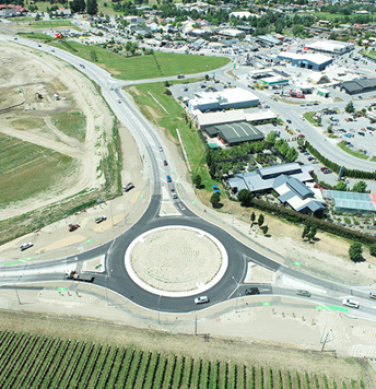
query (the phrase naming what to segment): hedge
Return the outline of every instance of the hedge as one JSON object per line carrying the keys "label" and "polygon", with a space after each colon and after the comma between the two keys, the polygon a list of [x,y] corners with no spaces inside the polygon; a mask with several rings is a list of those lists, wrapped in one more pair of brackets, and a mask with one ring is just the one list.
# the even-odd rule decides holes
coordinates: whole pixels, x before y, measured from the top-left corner
{"label": "hedge", "polygon": [[[340,170],[341,166],[333,162],[321,154],[306,140],[305,146],[308,151],[314,156],[324,165],[329,168],[333,171],[338,174]],[[376,179],[376,172],[368,172],[352,169],[348,169],[344,167],[342,176],[363,179]]]}
{"label": "hedge", "polygon": [[277,215],[293,223],[310,224],[315,224],[320,230],[345,238],[357,241],[364,244],[368,245],[376,243],[376,238],[372,236],[363,234],[360,232],[351,230],[318,218],[311,216],[302,214],[286,208],[281,207],[276,204],[271,203],[254,198],[251,200],[251,207],[257,208],[257,209]]}

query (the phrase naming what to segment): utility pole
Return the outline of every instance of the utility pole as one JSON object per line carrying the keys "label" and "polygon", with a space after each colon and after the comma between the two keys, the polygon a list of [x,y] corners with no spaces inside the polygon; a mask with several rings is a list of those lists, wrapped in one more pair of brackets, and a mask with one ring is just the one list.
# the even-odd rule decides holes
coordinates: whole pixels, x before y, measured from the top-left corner
{"label": "utility pole", "polygon": [[195,336],[197,336],[198,327],[197,316],[198,312],[196,309],[195,316]]}

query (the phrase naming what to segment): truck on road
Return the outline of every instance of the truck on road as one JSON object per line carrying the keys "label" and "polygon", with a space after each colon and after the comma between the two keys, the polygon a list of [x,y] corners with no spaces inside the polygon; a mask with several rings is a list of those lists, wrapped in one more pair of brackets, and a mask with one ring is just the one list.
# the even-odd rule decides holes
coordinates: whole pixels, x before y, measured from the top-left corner
{"label": "truck on road", "polygon": [[66,274],[68,280],[69,279],[79,281],[89,282],[93,282],[95,277],[89,274],[81,273],[77,273],[76,271],[72,271]]}

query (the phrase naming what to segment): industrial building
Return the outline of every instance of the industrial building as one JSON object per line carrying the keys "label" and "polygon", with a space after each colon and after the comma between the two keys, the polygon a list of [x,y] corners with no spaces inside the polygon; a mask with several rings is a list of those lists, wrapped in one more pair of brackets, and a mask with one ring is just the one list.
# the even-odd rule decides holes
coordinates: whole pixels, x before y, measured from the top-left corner
{"label": "industrial building", "polygon": [[362,93],[375,91],[376,89],[376,79],[361,79],[363,80],[358,79],[358,80],[347,81],[340,84],[341,91],[343,90],[347,93],[351,95]]}
{"label": "industrial building", "polygon": [[235,178],[232,178],[227,181],[228,185],[236,192],[246,189],[252,192],[263,192],[272,189],[276,178],[282,175],[292,177],[304,183],[313,180],[311,174],[314,170],[311,165],[300,165],[297,163],[292,163],[288,164],[278,165],[258,169],[252,172],[247,172],[242,174],[238,174]]}
{"label": "industrial building", "polygon": [[270,77],[264,77],[259,80],[264,84],[268,86],[279,85],[288,85],[289,81],[288,79],[283,77],[277,76],[274,76]]}
{"label": "industrial building", "polygon": [[210,92],[200,92],[195,94],[195,98],[189,100],[188,106],[191,111],[197,109],[201,111],[201,112],[221,110],[235,108],[244,108],[256,106],[259,104],[259,98],[252,93],[244,89],[240,88],[233,88],[231,89],[227,89],[223,91],[214,93]]}
{"label": "industrial building", "polygon": [[229,123],[234,123],[244,121],[246,121],[246,115],[244,110],[232,110],[220,111],[212,113],[203,113],[199,110],[196,110],[191,113],[196,129],[204,129],[208,127]]}
{"label": "industrial building", "polygon": [[331,54],[336,55],[342,55],[355,49],[355,45],[354,44],[344,43],[325,41],[318,41],[311,44],[306,44],[304,48],[304,50],[311,50],[315,52],[322,52]]}
{"label": "industrial building", "polygon": [[272,47],[273,46],[278,45],[282,45],[282,41],[278,39],[272,35],[271,34],[267,34],[267,35],[258,36],[257,39],[261,44],[267,45]]}
{"label": "industrial building", "polygon": [[239,144],[245,142],[250,142],[263,140],[264,138],[263,134],[256,128],[250,124],[245,121],[240,122],[230,123],[205,127],[202,131],[208,134],[209,137],[212,138],[216,137],[222,144],[227,144],[231,146]]}
{"label": "industrial building", "polygon": [[333,63],[333,59],[327,56],[318,54],[298,54],[286,52],[282,52],[277,56],[282,60],[286,60],[291,61],[291,65],[297,67],[320,71],[324,70],[327,67]]}

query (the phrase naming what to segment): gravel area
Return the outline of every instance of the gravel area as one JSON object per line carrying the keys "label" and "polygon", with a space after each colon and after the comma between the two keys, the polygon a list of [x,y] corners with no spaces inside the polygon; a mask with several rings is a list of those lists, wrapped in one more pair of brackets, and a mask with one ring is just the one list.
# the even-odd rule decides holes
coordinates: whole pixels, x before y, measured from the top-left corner
{"label": "gravel area", "polygon": [[181,292],[194,290],[210,282],[217,275],[221,268],[223,260],[221,252],[212,239],[206,235],[202,235],[197,231],[181,228],[175,228],[156,231],[144,237],[142,241],[137,242],[131,253],[131,266],[138,277],[144,282],[156,289],[171,292]]}

